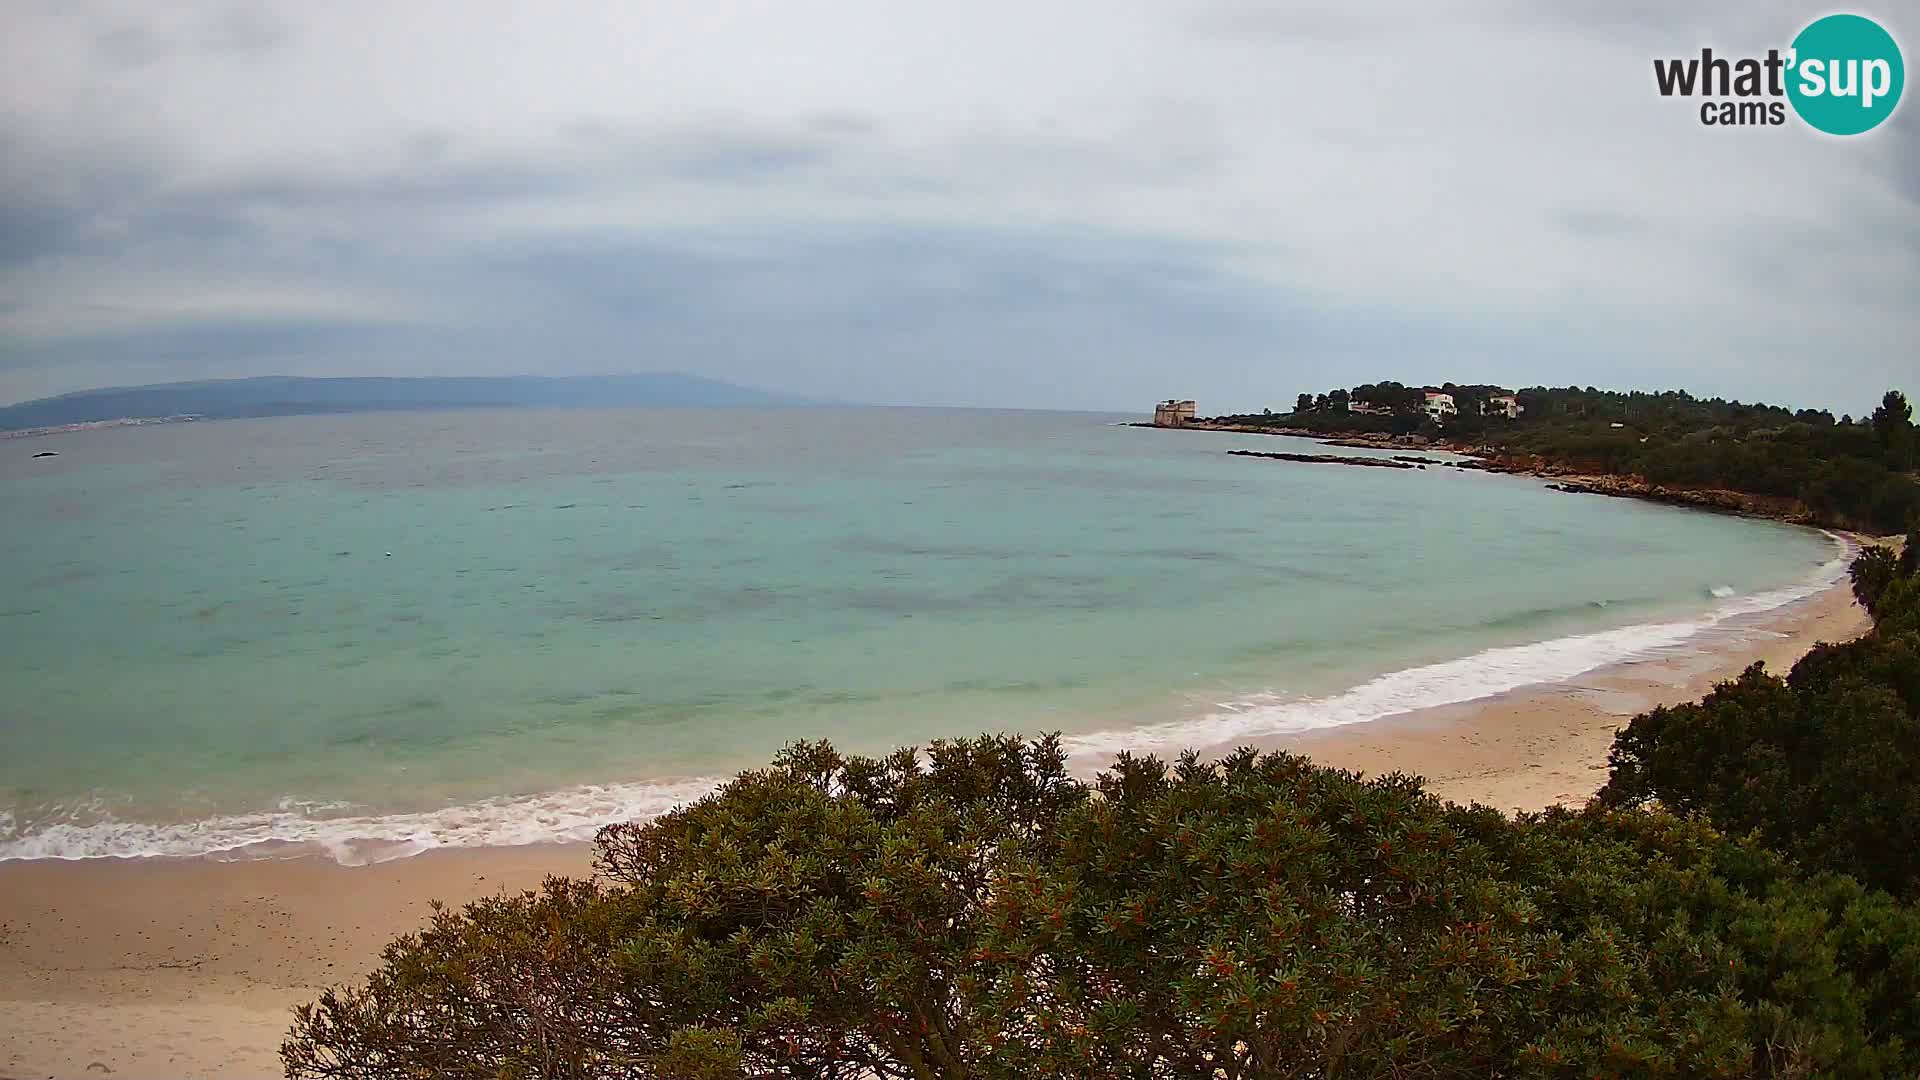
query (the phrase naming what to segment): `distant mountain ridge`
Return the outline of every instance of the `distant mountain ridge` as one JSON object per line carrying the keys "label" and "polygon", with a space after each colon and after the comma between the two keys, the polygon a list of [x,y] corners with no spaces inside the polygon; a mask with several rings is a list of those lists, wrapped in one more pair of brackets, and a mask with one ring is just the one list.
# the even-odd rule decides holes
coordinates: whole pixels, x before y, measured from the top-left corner
{"label": "distant mountain ridge", "polygon": [[509,407],[709,407],[818,404],[812,400],[680,373],[650,373],[629,375],[462,377],[363,377],[317,378],[273,376],[92,389],[0,407],[0,431],[130,418],[193,415],[214,419],[346,412]]}

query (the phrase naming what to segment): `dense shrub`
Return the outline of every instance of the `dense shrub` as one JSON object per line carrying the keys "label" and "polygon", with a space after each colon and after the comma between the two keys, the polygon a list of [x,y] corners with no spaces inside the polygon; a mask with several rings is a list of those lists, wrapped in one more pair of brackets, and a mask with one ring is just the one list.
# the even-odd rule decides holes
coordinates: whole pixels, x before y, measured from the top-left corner
{"label": "dense shrub", "polygon": [[602,830],[596,881],[550,880],[540,892],[478,901],[393,944],[364,986],[330,991],[302,1011],[282,1054],[294,1077],[1130,1077],[1904,1077],[1920,1075],[1920,914],[1907,902],[1920,894],[1920,544],[1901,554],[1868,550],[1852,566],[1853,586],[1876,622],[1863,640],[1814,648],[1783,680],[1756,665],[1698,702],[1640,715],[1616,739],[1603,798],[1584,811],[1517,816],[1441,803],[1401,774],[1366,780],[1285,754],[1237,753],[1215,763],[1124,758],[1089,784],[1068,775],[1058,741],[983,737],[869,760],[802,743],[708,798],[656,821]]}
{"label": "dense shrub", "polygon": [[1898,575],[1898,563],[1896,555],[1891,549],[1878,546],[1868,546],[1848,566],[1852,592],[1857,602],[1870,613],[1874,612],[1881,596]]}
{"label": "dense shrub", "polygon": [[984,738],[870,760],[803,743],[709,798],[646,825],[614,825],[599,836],[600,884],[552,880],[542,891],[441,912],[428,930],[395,943],[370,981],[304,1008],[283,1052],[290,1075],[314,1077],[1579,1077],[1909,1076],[1920,1070],[1920,927],[1913,912],[1842,877],[1805,878],[1781,856],[1668,813],[1598,809],[1517,817],[1441,803],[1404,775],[1365,780],[1288,755],[1241,752],[1215,763],[1124,758],[1090,785],[1069,777],[1057,742]]}
{"label": "dense shrub", "polygon": [[1784,680],[1755,665],[1699,702],[1654,710],[1636,718],[1617,737],[1610,756],[1611,776],[1600,797],[1612,805],[1637,805],[1653,799],[1676,811],[1698,811],[1736,835],[1755,829],[1766,842],[1814,869],[1846,873],[1910,899],[1920,899],[1920,574],[1916,574],[1916,538],[1910,538],[1905,555],[1869,547],[1850,566],[1854,592],[1875,619],[1874,631],[1858,641],[1813,648]]}

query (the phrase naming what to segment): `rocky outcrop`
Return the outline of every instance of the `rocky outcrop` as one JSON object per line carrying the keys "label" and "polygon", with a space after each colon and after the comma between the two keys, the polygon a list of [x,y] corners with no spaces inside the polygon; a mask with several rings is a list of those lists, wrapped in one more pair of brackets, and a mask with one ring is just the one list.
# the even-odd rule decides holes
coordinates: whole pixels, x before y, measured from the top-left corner
{"label": "rocky outcrop", "polygon": [[1305,463],[1333,464],[1400,469],[1424,469],[1425,465],[1389,458],[1376,458],[1313,454],[1270,453],[1242,450],[1229,450],[1228,454],[1234,456],[1251,457]]}
{"label": "rocky outcrop", "polygon": [[1650,483],[1638,477],[1603,475],[1570,475],[1546,486],[1550,489],[1563,492],[1639,499],[1667,504],[1770,519],[1803,525],[1813,525],[1816,519],[1812,511],[1796,500],[1720,489],[1701,489],[1672,487]]}
{"label": "rocky outcrop", "polygon": [[1230,450],[1229,455],[1308,463],[1425,470],[1429,465],[1466,471],[1479,471],[1534,476],[1555,481],[1546,486],[1555,491],[1639,499],[1677,506],[1775,520],[1798,525],[1815,525],[1819,519],[1809,507],[1795,499],[1717,489],[1687,488],[1655,484],[1636,476],[1598,474],[1536,455],[1508,453],[1491,446],[1431,439],[1418,435],[1366,435],[1336,438],[1302,429],[1220,424],[1201,421],[1176,429],[1293,436],[1314,439],[1328,446],[1388,450],[1429,449],[1462,455],[1455,461],[1405,454],[1382,458]]}
{"label": "rocky outcrop", "polygon": [[1384,434],[1365,434],[1337,437],[1330,437],[1322,432],[1311,435],[1331,446],[1352,448],[1391,449],[1423,448],[1433,445],[1433,441],[1426,436],[1415,434],[1396,435]]}

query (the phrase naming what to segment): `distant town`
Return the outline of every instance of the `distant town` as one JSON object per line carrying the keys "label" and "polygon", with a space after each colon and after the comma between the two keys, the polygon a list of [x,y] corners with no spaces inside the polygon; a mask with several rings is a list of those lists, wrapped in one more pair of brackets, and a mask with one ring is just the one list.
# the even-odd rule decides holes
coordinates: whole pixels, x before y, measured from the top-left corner
{"label": "distant town", "polygon": [[24,438],[108,428],[194,422],[205,418],[196,414],[175,415],[152,417],[132,417],[80,422],[11,430],[0,430],[0,440]]}

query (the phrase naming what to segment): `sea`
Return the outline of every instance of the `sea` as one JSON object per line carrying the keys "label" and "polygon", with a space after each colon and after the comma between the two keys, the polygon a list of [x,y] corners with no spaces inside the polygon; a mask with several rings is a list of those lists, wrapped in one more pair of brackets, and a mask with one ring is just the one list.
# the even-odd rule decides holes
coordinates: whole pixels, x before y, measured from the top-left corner
{"label": "sea", "polygon": [[1332,727],[1513,690],[1680,648],[1732,620],[1803,599],[1842,574],[1836,539],[1810,529],[1550,490],[1539,479],[1448,469],[1359,468],[1228,456],[1227,450],[1327,452],[1296,438],[1141,429],[1100,413],[875,408],[375,412],[117,428],[0,442],[0,859],[183,855],[255,858],[317,853],[360,864],[442,848],[586,839],[603,823],[658,815],[801,739],[865,753],[977,732],[1063,733],[1078,762]]}

